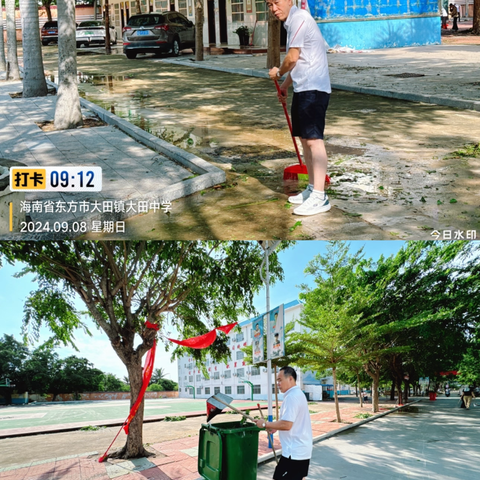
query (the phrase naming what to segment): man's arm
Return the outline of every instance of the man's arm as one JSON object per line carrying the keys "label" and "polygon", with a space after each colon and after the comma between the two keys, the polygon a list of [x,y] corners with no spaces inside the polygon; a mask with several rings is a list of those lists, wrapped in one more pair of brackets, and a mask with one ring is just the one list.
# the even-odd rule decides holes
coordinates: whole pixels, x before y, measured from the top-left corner
{"label": "man's arm", "polygon": [[[257,428],[266,428],[269,431],[274,430],[278,430],[287,431],[291,429],[293,425],[293,422],[292,422],[281,420],[269,422],[265,422],[264,420],[260,419],[256,420],[256,422]],[[264,426],[265,423],[265,427]]]}
{"label": "man's arm", "polygon": [[269,70],[269,75],[272,80],[278,79],[277,73],[278,71],[280,77],[291,71],[295,66],[299,58],[300,54],[300,48],[290,48],[281,65],[280,68],[274,67]]}

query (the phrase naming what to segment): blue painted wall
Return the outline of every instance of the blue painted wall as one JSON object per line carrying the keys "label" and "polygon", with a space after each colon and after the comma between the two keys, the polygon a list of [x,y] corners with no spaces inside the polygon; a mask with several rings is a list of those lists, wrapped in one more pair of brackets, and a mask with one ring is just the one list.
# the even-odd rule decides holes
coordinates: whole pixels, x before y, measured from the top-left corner
{"label": "blue painted wall", "polygon": [[357,50],[364,49],[373,49],[437,44],[441,43],[440,19],[436,17],[418,17],[420,18],[396,19],[389,19],[374,21],[340,22],[320,23],[319,27],[326,41],[331,48],[337,45],[353,48]]}
{"label": "blue painted wall", "polygon": [[383,17],[390,16],[436,14],[438,13],[438,0],[308,0],[310,12],[314,18],[324,20],[356,18]]}
{"label": "blue painted wall", "polygon": [[319,25],[323,35],[330,47],[338,45],[358,49],[372,49],[437,44],[441,43],[441,26],[438,0],[308,0],[310,12],[316,20],[320,20]]}

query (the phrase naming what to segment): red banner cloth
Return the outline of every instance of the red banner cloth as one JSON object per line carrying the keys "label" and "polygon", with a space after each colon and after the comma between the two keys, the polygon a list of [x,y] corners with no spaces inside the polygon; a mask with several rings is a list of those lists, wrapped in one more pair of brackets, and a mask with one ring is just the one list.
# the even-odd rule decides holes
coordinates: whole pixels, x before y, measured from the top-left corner
{"label": "red banner cloth", "polygon": [[128,431],[129,425],[135,416],[142,401],[146,390],[149,384],[153,371],[154,362],[155,358],[156,346],[156,340],[154,340],[153,347],[148,351],[146,356],[145,365],[143,369],[143,381],[142,386],[136,401],[130,412],[130,413],[123,427],[124,431],[128,436]]}
{"label": "red banner cloth", "polygon": [[167,338],[170,341],[175,343],[189,348],[198,349],[203,349],[208,347],[212,345],[216,338],[217,333],[216,332],[217,329],[223,331],[226,335],[233,329],[238,322],[237,322],[226,325],[218,327],[207,333],[196,337],[194,337],[181,341],[173,339]]}

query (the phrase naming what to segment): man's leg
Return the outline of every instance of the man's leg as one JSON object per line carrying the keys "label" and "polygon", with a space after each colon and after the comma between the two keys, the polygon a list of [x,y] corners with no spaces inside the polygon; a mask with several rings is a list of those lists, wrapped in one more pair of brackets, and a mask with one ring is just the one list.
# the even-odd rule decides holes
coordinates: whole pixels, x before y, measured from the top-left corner
{"label": "man's leg", "polygon": [[309,176],[309,183],[313,185],[314,190],[325,192],[325,181],[327,170],[328,159],[325,147],[324,141],[320,139],[305,139],[301,138],[304,154],[304,158],[307,168]]}

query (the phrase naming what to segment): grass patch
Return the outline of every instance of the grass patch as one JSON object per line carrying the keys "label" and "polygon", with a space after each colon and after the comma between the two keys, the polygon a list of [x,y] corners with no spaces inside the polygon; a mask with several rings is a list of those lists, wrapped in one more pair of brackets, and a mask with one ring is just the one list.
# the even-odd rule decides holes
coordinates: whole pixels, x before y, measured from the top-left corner
{"label": "grass patch", "polygon": [[166,416],[164,420],[168,422],[173,422],[186,420],[186,416]]}
{"label": "grass patch", "polygon": [[468,144],[464,146],[464,148],[456,150],[449,155],[448,158],[462,158],[467,157],[480,158],[480,143],[475,143],[477,144]]}
{"label": "grass patch", "polygon": [[373,415],[369,413],[358,413],[358,414],[354,416],[354,418],[365,419],[372,417]]}
{"label": "grass patch", "polygon": [[90,426],[85,426],[80,428],[80,431],[97,431],[103,429],[107,428],[106,427],[102,427],[89,425]]}

